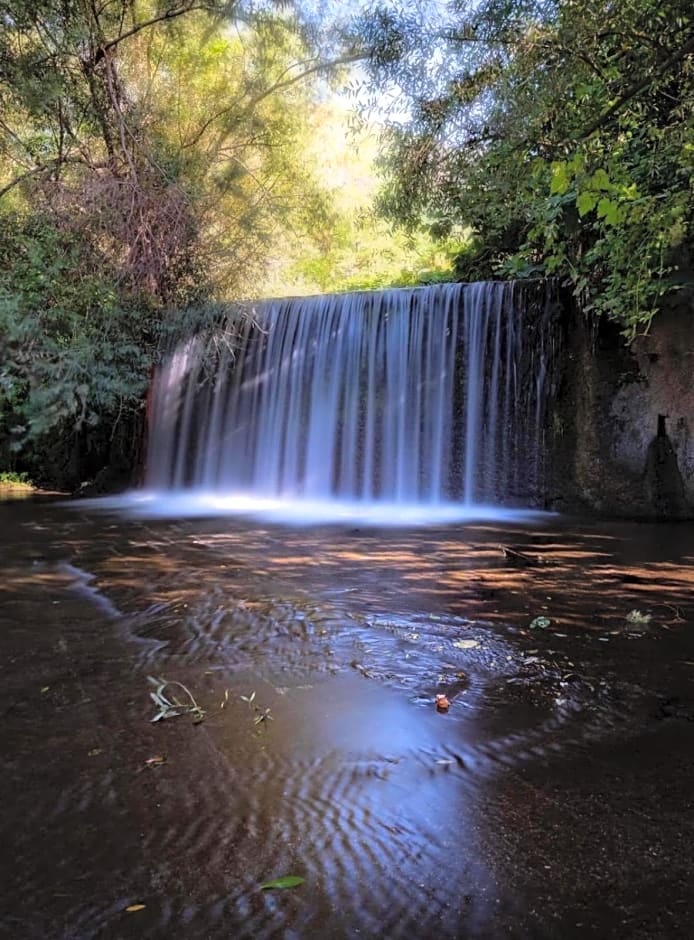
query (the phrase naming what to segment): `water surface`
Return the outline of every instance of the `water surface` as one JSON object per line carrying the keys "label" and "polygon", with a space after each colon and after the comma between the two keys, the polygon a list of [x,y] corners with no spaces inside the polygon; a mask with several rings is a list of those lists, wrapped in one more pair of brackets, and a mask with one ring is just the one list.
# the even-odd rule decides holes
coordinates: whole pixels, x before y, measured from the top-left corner
{"label": "water surface", "polygon": [[[0,934],[9,937],[419,937],[685,937],[691,924],[694,829],[694,645],[691,634],[694,539],[689,527],[577,522],[550,518],[405,528],[286,525],[238,517],[150,518],[25,501],[0,506],[2,525],[0,604],[3,842],[12,849],[4,854]],[[183,682],[208,714],[200,725],[184,717],[154,723],[148,675]],[[259,883],[289,873],[306,878],[299,888],[261,892]],[[435,710],[437,693],[450,699],[447,714]]]}

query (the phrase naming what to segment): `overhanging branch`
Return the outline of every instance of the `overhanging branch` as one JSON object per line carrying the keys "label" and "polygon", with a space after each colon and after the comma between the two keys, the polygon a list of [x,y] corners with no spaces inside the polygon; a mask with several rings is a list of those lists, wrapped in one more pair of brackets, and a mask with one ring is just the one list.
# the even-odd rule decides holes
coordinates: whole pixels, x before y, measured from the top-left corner
{"label": "overhanging branch", "polygon": [[694,37],[692,37],[675,53],[665,62],[649,77],[633,82],[605,112],[601,115],[577,138],[584,141],[604,126],[613,117],[631,100],[668,72],[672,67],[688,56],[694,54]]}
{"label": "overhanging branch", "polygon": [[95,65],[103,59],[107,52],[115,48],[122,42],[136,35],[142,31],[160,23],[169,22],[182,16],[195,11],[218,12],[210,3],[189,3],[180,7],[172,8],[150,19],[135,24],[129,29],[110,40],[103,42],[96,51],[92,64]]}
{"label": "overhanging branch", "polygon": [[52,172],[58,167],[66,165],[80,165],[89,166],[93,169],[106,166],[103,164],[92,164],[82,158],[76,157],[71,158],[67,157],[56,157],[32,168],[21,174],[16,177],[0,189],[0,199],[23,182],[29,179]]}
{"label": "overhanging branch", "polygon": [[[281,78],[251,99],[240,111],[240,116],[245,115],[264,100],[274,94],[290,87],[317,73],[328,71],[339,66],[365,60],[370,56],[366,51],[344,55],[335,59],[318,62],[297,74],[285,79]],[[201,126],[190,140],[186,141],[183,147],[187,149],[197,144],[208,129],[218,120],[228,114],[234,109],[235,105],[231,105],[216,112]]]}

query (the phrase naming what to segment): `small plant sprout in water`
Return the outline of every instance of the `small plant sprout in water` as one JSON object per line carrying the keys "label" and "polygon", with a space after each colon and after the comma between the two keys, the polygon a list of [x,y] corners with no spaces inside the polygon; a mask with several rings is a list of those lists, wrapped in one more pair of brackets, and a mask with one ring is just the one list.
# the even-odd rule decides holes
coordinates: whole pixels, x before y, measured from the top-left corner
{"label": "small plant sprout in water", "polygon": [[637,609],[632,609],[626,616],[626,622],[632,625],[644,626],[649,624],[652,618],[651,614],[646,613],[646,615]]}
{"label": "small plant sprout in water", "polygon": [[269,707],[262,710],[258,709],[258,713],[254,718],[254,725],[260,725],[265,722],[274,720],[271,714],[271,710]]}
{"label": "small plant sprout in water", "polygon": [[271,713],[271,708],[269,707],[263,709],[255,703],[256,694],[254,690],[249,696],[241,695],[240,697],[242,701],[246,702],[251,710],[255,712],[253,721],[255,726],[265,726],[268,721],[273,721],[274,719]]}
{"label": "small plant sprout in water", "polygon": [[[150,695],[158,710],[150,722],[157,722],[164,719],[174,718],[184,714],[191,715],[195,724],[202,722],[206,716],[205,710],[197,703],[192,694],[185,685],[175,680],[167,680],[148,675],[148,682],[155,687],[155,691],[150,691]],[[189,700],[183,702],[169,692],[165,695],[165,690],[175,685],[184,692]]]}

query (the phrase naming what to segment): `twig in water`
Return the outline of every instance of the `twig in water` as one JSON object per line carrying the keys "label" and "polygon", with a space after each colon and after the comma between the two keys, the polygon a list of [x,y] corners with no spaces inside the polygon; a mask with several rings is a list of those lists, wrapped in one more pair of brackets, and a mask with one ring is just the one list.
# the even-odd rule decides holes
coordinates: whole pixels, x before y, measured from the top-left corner
{"label": "twig in water", "polygon": [[[177,717],[183,714],[190,714],[196,724],[202,722],[206,716],[206,712],[196,701],[187,687],[177,680],[169,680],[148,676],[149,683],[155,687],[155,691],[150,691],[150,696],[159,710],[150,722],[155,722],[165,719]],[[173,694],[168,697],[163,693],[168,686],[178,686],[188,697],[190,701],[186,703],[180,702]]]}
{"label": "twig in water", "polygon": [[542,560],[539,556],[533,557],[517,550],[501,544],[499,547],[509,562],[525,566],[538,566],[542,564]]}

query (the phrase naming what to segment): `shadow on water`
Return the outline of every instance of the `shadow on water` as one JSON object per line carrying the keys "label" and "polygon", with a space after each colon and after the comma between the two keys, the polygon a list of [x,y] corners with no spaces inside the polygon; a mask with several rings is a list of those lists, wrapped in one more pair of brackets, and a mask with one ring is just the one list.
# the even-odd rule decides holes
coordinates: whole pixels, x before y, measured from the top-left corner
{"label": "shadow on water", "polygon": [[[541,525],[477,524],[433,529],[282,528],[237,520],[135,520],[23,503],[1,506],[5,536],[0,551],[0,641],[5,671],[0,691],[4,768],[0,781],[4,842],[14,848],[3,869],[0,935],[10,937],[654,937],[685,936],[694,911],[690,890],[694,844],[691,751],[694,722],[694,653],[691,636],[694,541],[688,528],[550,520]],[[197,726],[186,716],[153,724],[147,675],[184,682],[209,715]],[[298,889],[261,892],[260,882],[291,873],[307,879]],[[435,695],[447,695],[449,711],[436,713]]]}

